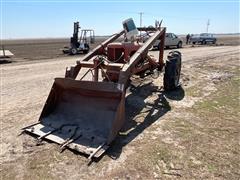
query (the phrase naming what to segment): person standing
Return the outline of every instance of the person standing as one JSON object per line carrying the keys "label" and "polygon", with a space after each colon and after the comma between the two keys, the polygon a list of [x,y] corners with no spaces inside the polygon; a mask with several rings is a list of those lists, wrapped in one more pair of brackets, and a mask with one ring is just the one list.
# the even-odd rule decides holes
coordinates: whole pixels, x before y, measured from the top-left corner
{"label": "person standing", "polygon": [[189,44],[190,34],[187,34],[186,39],[186,44]]}

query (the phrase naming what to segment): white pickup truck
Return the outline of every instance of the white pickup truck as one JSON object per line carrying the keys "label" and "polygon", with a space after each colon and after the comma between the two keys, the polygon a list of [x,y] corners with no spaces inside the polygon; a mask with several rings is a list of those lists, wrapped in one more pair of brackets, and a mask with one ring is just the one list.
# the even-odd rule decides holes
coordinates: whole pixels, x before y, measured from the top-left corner
{"label": "white pickup truck", "polygon": [[[178,48],[182,48],[183,42],[184,41],[173,33],[166,33],[165,38],[165,47],[168,48],[171,46],[176,46]],[[155,48],[159,49],[160,44],[160,40],[156,40],[156,41],[153,46],[153,48]]]}

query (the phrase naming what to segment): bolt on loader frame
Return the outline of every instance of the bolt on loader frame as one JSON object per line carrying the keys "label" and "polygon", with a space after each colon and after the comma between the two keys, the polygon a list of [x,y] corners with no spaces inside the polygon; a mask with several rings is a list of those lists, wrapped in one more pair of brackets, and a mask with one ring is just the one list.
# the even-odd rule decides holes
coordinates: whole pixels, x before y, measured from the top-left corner
{"label": "bolt on loader frame", "polygon": [[[130,78],[133,74],[141,75],[148,70],[152,71],[155,70],[162,71],[165,64],[163,60],[164,47],[164,43],[166,28],[162,27],[152,28],[136,28],[140,31],[155,33],[144,43],[134,42],[112,43],[126,32],[123,30],[115,34],[95,48],[93,51],[84,56],[82,60],[77,61],[76,65],[66,69],[65,78],[56,78],[41,114],[38,123],[23,128],[23,131],[38,136],[38,140],[46,139],[60,144],[60,149],[69,148],[80,152],[89,155],[89,159],[96,157],[100,157],[108,148],[123,126],[125,121],[125,98],[126,90],[129,84]],[[161,43],[158,60],[148,54],[148,51],[158,38]],[[79,73],[84,68],[88,68],[84,75],[78,79]],[[84,80],[87,73],[92,74],[92,80]],[[103,77],[98,77],[101,71]]]}

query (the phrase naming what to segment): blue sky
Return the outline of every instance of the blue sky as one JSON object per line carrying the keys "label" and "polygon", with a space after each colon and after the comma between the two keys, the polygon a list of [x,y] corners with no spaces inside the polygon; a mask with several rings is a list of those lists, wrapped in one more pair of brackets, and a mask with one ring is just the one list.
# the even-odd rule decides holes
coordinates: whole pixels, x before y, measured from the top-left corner
{"label": "blue sky", "polygon": [[133,0],[130,2],[126,0],[120,1],[106,0],[101,2],[92,0],[88,1],[74,0],[67,1],[67,0],[21,0],[1,0],[1,39],[8,39],[22,38],[69,37],[72,35],[74,21],[79,21],[82,28],[90,28],[95,29],[95,34],[100,35],[106,35],[114,33],[118,31],[122,28],[121,22],[125,19],[131,17],[134,19],[137,26],[139,25],[139,16],[138,12],[143,12],[143,25],[147,26],[154,25],[154,21],[163,19],[163,25],[167,27],[167,32],[173,32],[177,34],[196,33],[206,32],[206,28],[207,20],[210,19],[209,33],[239,33],[239,0],[205,1],[204,2],[191,0],[178,1],[174,0],[158,2],[156,0],[148,1]]}

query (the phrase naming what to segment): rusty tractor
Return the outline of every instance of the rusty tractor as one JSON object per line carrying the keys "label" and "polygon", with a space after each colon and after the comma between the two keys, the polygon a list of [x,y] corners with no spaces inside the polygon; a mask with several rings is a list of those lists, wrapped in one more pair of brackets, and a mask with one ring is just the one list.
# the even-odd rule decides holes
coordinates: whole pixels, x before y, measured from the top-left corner
{"label": "rusty tractor", "polygon": [[[181,67],[181,54],[176,51],[170,52],[165,63],[163,60],[164,42],[166,27],[160,27],[136,28],[132,18],[123,22],[124,29],[112,36],[82,58],[82,60],[76,62],[76,65],[66,69],[66,73],[64,78],[55,78],[54,82],[41,114],[38,122],[22,129],[29,134],[36,135],[39,141],[46,139],[54,142],[60,145],[61,150],[68,148],[87,154],[89,159],[100,157],[106,151],[125,123],[125,98],[126,90],[130,83],[130,76],[137,75],[144,77],[151,73],[164,71],[164,90],[172,90],[179,86],[179,82]],[[160,47],[158,60],[147,53],[156,40],[160,40]],[[138,31],[145,32],[152,35],[143,43],[141,43],[141,38]],[[113,42],[121,37],[123,41]]]}

